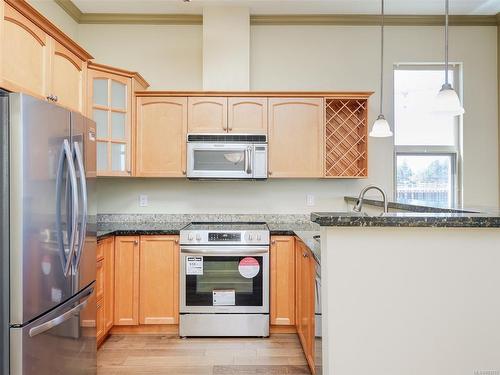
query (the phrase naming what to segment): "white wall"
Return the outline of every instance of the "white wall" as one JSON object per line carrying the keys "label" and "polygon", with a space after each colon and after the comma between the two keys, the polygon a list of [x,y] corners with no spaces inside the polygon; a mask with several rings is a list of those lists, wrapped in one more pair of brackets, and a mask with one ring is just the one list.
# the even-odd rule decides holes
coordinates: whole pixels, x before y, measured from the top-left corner
{"label": "white wall", "polygon": [[202,26],[154,25],[93,25],[81,24],[79,28],[79,43],[94,56],[97,62],[139,72],[150,84],[152,90],[202,90]]}
{"label": "white wall", "polygon": [[412,374],[440,375],[444,374],[469,375],[484,371],[498,372],[500,368],[500,300],[498,296],[500,257],[498,247],[500,233],[497,229],[479,228],[359,228],[322,227],[322,274],[323,320],[323,348],[324,374],[349,375],[389,375]]}

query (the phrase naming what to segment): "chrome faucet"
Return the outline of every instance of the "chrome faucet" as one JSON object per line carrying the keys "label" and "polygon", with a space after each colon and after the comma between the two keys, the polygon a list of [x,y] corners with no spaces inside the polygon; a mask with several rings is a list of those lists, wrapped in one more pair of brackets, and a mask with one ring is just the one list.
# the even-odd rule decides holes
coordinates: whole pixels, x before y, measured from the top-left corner
{"label": "chrome faucet", "polygon": [[357,212],[361,212],[362,207],[363,203],[364,197],[367,191],[374,189],[379,191],[382,194],[384,207],[384,213],[388,213],[388,205],[387,196],[384,190],[381,188],[377,186],[373,185],[367,185],[360,193],[356,204],[353,208],[353,211]]}

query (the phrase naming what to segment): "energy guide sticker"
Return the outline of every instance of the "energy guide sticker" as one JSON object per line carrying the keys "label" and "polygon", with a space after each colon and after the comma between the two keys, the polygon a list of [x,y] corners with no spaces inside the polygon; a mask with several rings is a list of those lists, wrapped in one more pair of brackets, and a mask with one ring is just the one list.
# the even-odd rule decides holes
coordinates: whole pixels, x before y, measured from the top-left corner
{"label": "energy guide sticker", "polygon": [[201,256],[190,256],[186,257],[186,275],[203,275],[203,257]]}

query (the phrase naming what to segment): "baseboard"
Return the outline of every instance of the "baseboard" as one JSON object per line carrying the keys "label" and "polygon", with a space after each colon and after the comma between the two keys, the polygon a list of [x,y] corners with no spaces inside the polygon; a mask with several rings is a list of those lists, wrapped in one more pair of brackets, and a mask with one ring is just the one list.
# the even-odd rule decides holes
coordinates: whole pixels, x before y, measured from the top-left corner
{"label": "baseboard", "polygon": [[177,323],[172,325],[148,325],[126,326],[113,326],[110,331],[111,334],[116,335],[126,335],[130,334],[145,335],[170,334],[175,335],[179,335],[179,329]]}
{"label": "baseboard", "polygon": [[296,327],[294,325],[292,326],[270,325],[270,333],[273,334],[286,334],[297,333]]}

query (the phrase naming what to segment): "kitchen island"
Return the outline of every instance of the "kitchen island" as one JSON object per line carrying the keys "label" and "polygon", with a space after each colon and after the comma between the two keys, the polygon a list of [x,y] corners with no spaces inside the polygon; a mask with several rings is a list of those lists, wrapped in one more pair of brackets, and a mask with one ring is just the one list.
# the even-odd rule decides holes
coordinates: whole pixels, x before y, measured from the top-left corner
{"label": "kitchen island", "polygon": [[346,213],[312,213],[311,220],[321,226],[321,238],[323,321],[323,374],[352,375],[425,374],[429,375],[448,374],[468,375],[482,372],[497,373],[500,368],[500,232],[500,218],[494,209],[485,213],[458,211],[454,212],[421,212],[391,213],[380,216]]}

